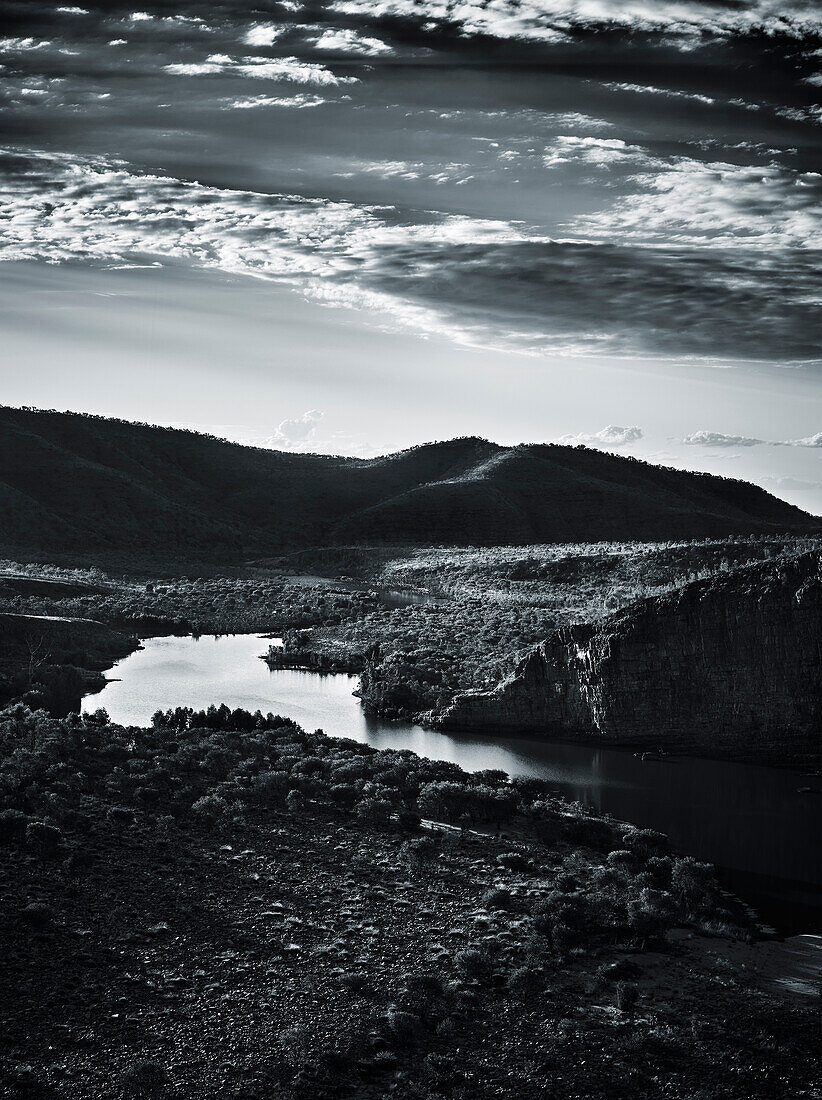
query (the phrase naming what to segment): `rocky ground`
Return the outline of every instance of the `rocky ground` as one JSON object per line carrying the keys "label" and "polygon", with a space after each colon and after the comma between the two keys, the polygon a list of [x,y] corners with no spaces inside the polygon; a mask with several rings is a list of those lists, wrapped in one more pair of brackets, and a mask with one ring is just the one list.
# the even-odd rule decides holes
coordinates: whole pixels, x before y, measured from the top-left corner
{"label": "rocky ground", "polygon": [[[320,779],[365,770],[388,791],[417,782],[401,768],[429,768],[410,754],[382,753],[285,728],[246,735],[182,729],[166,738],[97,724],[52,723],[17,712],[3,718],[2,733],[13,749],[0,777],[5,802],[25,807],[0,813],[0,945],[5,969],[0,1065],[4,1096],[105,1100],[114,1097],[240,1098],[371,1097],[602,1100],[818,1097],[822,1012],[814,986],[781,991],[774,985],[774,944],[752,942],[752,928],[713,889],[700,866],[663,855],[663,838],[578,814],[574,807],[523,802],[502,836],[492,826],[419,828],[414,817],[376,813],[367,778],[354,807],[337,806]],[[453,782],[422,785],[418,800],[492,789],[452,770]],[[504,791],[505,781],[489,772],[480,778]],[[653,889],[668,875],[669,891]]]}

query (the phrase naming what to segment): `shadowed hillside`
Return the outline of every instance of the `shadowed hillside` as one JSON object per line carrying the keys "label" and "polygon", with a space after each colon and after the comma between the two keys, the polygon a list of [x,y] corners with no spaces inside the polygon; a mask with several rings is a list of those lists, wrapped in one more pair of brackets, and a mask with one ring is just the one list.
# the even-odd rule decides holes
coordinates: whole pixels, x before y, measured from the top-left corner
{"label": "shadowed hillside", "polygon": [[748,483],[664,468],[580,447],[525,445],[507,448],[474,437],[433,444],[370,460],[287,453],[242,446],[196,433],[77,414],[0,408],[0,553],[65,554],[95,559],[131,554],[152,560],[229,561],[301,547],[361,542],[452,545],[720,537],[732,534],[809,530],[818,524],[814,518]]}

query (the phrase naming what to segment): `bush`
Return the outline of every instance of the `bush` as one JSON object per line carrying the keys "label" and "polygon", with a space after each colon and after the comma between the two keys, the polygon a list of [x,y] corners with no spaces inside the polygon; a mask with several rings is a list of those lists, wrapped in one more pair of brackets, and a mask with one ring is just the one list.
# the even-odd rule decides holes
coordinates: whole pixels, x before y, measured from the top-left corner
{"label": "bush", "polygon": [[635,984],[623,981],[617,983],[616,992],[616,1004],[619,1010],[625,1014],[632,1015],[638,1002],[639,996],[639,991]]}
{"label": "bush", "polygon": [[360,992],[364,991],[367,985],[368,979],[366,974],[361,972],[346,972],[340,976],[340,981],[344,988],[352,992]]}
{"label": "bush", "polygon": [[643,829],[626,833],[622,838],[623,846],[635,854],[638,860],[646,862],[652,857],[664,856],[670,854],[670,842],[665,834],[651,829]]}
{"label": "bush", "polygon": [[672,872],[671,892],[687,913],[693,916],[711,908],[716,899],[717,887],[713,867],[688,857],[675,862]]}
{"label": "bush", "polygon": [[400,829],[407,832],[416,832],[421,826],[421,818],[419,814],[410,810],[400,810],[397,815],[397,823]]}
{"label": "bush", "polygon": [[466,948],[455,955],[454,959],[455,967],[459,976],[468,981],[477,981],[483,984],[489,983],[493,977],[494,963],[494,958],[490,950],[486,948]]}
{"label": "bush", "polygon": [[639,977],[641,973],[640,969],[631,959],[620,959],[614,962],[603,964],[597,969],[596,974],[597,979],[602,983],[616,981],[623,981]]}
{"label": "bush", "polygon": [[156,1062],[144,1061],[136,1064],[123,1074],[123,1095],[128,1100],[154,1100],[166,1094],[168,1083],[168,1076],[164,1068]]}
{"label": "bush", "polygon": [[545,984],[543,971],[540,967],[531,965],[524,965],[513,970],[508,979],[508,985],[510,989],[528,994],[536,992],[544,988]]}
{"label": "bush", "polygon": [[428,862],[434,859],[438,850],[438,845],[435,839],[430,836],[424,836],[408,841],[405,845],[404,851],[411,862]]}
{"label": "bush", "polygon": [[230,809],[226,800],[219,795],[209,794],[202,797],[193,803],[191,808],[193,813],[205,821],[213,823],[219,821],[226,821],[230,815]]}
{"label": "bush", "polygon": [[29,927],[35,930],[42,931],[50,929],[54,923],[54,912],[52,907],[46,903],[34,902],[27,905],[22,911],[20,915],[22,921]]}
{"label": "bush", "polygon": [[523,854],[515,851],[511,851],[503,853],[498,856],[496,861],[498,865],[509,870],[520,871],[527,871],[530,867],[530,862]]}
{"label": "bush", "polygon": [[383,799],[371,797],[361,800],[357,805],[356,811],[359,818],[371,824],[384,825],[391,820],[391,804]]}
{"label": "bush", "polygon": [[26,836],[26,832],[30,819],[27,815],[17,809],[8,809],[0,812],[0,844],[11,845],[23,842]]}
{"label": "bush", "polygon": [[563,839],[575,846],[582,846],[606,853],[612,850],[614,842],[614,833],[612,827],[606,822],[597,818],[579,817],[563,818],[562,833]]}
{"label": "bush", "polygon": [[510,910],[515,906],[514,897],[509,890],[502,888],[490,888],[482,895],[481,902],[484,908],[488,909],[505,910]]}
{"label": "bush", "polygon": [[25,836],[27,846],[41,858],[51,858],[59,855],[63,837],[59,828],[40,821],[33,821],[26,827]]}

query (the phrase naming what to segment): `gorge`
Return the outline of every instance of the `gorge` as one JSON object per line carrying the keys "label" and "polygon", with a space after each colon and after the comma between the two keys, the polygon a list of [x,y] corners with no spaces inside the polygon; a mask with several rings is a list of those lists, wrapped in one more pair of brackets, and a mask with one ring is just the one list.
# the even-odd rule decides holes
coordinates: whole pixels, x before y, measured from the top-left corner
{"label": "gorge", "polygon": [[819,554],[814,552],[751,566],[688,584],[667,594],[643,600],[595,623],[562,628],[529,652],[511,675],[491,690],[465,691],[433,717],[440,729],[541,735],[604,744],[618,744],[766,763],[818,764],[820,707],[822,688],[822,585]]}

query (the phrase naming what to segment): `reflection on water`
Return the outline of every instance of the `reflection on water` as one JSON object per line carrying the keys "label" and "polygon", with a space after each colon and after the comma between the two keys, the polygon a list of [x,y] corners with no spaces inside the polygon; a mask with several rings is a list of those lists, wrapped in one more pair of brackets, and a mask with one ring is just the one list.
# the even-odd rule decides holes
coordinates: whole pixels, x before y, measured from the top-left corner
{"label": "reflection on water", "polygon": [[822,905],[822,851],[818,843],[822,821],[822,796],[799,794],[797,788],[814,783],[805,776],[783,770],[687,758],[645,762],[628,752],[552,742],[512,739],[497,744],[489,738],[444,735],[409,724],[386,723],[366,716],[352,693],[358,684],[355,676],[269,669],[260,658],[269,641],[253,634],[219,637],[146,639],[143,648],[120,662],[112,674],[121,677],[87,700],[87,709],[104,706],[114,722],[146,726],[155,710],[182,705],[203,708],[213,703],[287,715],[305,728],[368,743],[377,748],[409,749],[425,757],[451,761],[468,770],[499,768],[511,774],[534,775],[554,782],[564,794],[621,819],[663,830],[682,848],[734,872],[768,877],[751,887],[752,893],[787,897],[787,880],[795,880],[791,895],[799,903]]}

